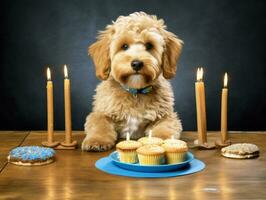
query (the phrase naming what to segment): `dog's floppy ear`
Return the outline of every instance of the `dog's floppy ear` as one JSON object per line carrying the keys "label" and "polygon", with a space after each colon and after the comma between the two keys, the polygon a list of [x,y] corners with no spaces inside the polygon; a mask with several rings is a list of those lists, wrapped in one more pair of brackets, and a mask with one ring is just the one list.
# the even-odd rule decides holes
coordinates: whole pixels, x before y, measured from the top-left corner
{"label": "dog's floppy ear", "polygon": [[166,79],[170,79],[174,77],[176,73],[177,66],[177,62],[180,55],[183,43],[183,41],[179,39],[178,39],[176,35],[170,32],[165,30],[164,33],[165,40],[166,44],[164,53],[163,54],[163,59],[162,63],[163,75]]}
{"label": "dog's floppy ear", "polygon": [[99,79],[104,80],[105,80],[108,78],[110,71],[110,67],[111,63],[109,53],[110,44],[112,35],[114,31],[112,27],[113,26],[107,26],[106,30],[100,32],[97,38],[97,41],[90,46],[89,49],[89,54],[92,58],[95,66],[96,75]]}

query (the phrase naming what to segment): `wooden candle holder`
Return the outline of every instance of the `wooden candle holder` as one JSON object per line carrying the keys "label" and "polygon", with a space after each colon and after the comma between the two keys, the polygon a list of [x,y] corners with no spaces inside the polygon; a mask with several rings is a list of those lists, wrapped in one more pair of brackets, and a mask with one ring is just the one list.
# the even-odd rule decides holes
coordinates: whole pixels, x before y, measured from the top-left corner
{"label": "wooden candle holder", "polygon": [[197,139],[195,140],[194,141],[194,145],[190,148],[196,148],[200,150],[209,150],[214,149],[216,148],[215,144],[209,143],[207,142],[203,143],[199,143],[198,139]]}
{"label": "wooden candle holder", "polygon": [[215,141],[215,145],[219,148],[222,148],[230,145],[233,143],[229,140],[225,140],[227,141]]}
{"label": "wooden candle holder", "polygon": [[46,141],[42,142],[42,144],[43,146],[53,148],[59,145],[60,143],[57,141],[51,142],[47,141]]}
{"label": "wooden candle holder", "polygon": [[61,142],[57,142],[59,141],[51,142],[46,141],[42,142],[42,144],[43,146],[53,148],[59,150],[72,150],[77,148],[77,141],[72,141],[71,143]]}
{"label": "wooden candle holder", "polygon": [[77,147],[77,141],[73,141],[69,143],[64,141],[65,142],[61,142],[60,145],[58,145],[55,149],[67,150],[76,149]]}

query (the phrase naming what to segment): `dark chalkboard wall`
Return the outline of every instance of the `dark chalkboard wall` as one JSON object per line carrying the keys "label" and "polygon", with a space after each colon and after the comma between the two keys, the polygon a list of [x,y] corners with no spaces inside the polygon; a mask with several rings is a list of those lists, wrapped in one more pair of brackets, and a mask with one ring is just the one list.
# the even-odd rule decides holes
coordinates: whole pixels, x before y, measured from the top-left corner
{"label": "dark chalkboard wall", "polygon": [[91,103],[95,88],[98,82],[94,74],[94,68],[91,60],[87,55],[87,47],[94,42],[98,30],[102,30],[109,23],[120,15],[127,15],[136,11],[144,11],[151,14],[155,14],[166,21],[169,30],[178,35],[185,43],[179,64],[179,69],[176,77],[171,81],[173,86],[176,100],[175,109],[179,112],[185,130],[196,130],[196,124],[194,86],[196,66],[204,66],[206,88],[208,128],[212,130],[218,130],[220,125],[220,97],[223,75],[226,70],[229,75],[229,130],[266,130],[265,80],[266,76],[265,70],[266,66],[265,53],[266,41],[265,37],[266,17],[265,18],[266,2],[262,0],[252,1],[211,0],[207,1],[177,1],[159,0],[155,1],[107,0],[83,1],[51,0],[40,1],[32,0],[26,1],[6,1],[1,3],[1,54],[0,85],[0,129],[13,129],[18,130],[46,128],[46,98],[45,87],[46,81],[45,70],[47,65],[51,66],[54,83],[55,118],[55,129],[64,129],[63,78],[63,64],[68,64],[72,83],[72,100],[73,128],[82,130],[86,115],[91,111]]}

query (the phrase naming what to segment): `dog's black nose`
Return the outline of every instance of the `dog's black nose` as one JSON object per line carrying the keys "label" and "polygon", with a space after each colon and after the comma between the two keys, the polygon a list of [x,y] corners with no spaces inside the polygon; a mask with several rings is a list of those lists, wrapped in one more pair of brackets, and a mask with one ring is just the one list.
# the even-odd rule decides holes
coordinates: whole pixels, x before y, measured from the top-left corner
{"label": "dog's black nose", "polygon": [[132,68],[136,71],[139,71],[143,66],[143,62],[138,60],[133,60],[131,63]]}

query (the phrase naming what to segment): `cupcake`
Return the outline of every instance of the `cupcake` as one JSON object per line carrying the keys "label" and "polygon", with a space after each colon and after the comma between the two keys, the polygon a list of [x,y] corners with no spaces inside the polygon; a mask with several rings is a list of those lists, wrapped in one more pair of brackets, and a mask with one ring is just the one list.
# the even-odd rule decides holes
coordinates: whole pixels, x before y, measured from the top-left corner
{"label": "cupcake", "polygon": [[171,139],[166,139],[162,145],[165,151],[166,159],[167,164],[173,164],[182,162],[186,160],[186,154],[188,150],[187,143],[181,140]]}
{"label": "cupcake", "polygon": [[160,145],[164,142],[163,141],[161,138],[155,137],[143,137],[138,140],[138,141],[142,143],[144,145],[149,144]]}
{"label": "cupcake", "polygon": [[139,142],[132,140],[126,140],[119,142],[116,146],[116,148],[118,152],[120,161],[122,162],[131,163],[135,163],[139,160],[137,160],[137,155],[136,150],[143,145]]}
{"label": "cupcake", "polygon": [[164,157],[165,149],[160,146],[153,144],[147,144],[149,145],[145,145],[137,149],[137,152],[140,166],[141,165],[159,165],[164,163]]}

